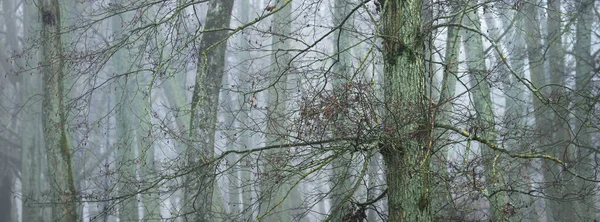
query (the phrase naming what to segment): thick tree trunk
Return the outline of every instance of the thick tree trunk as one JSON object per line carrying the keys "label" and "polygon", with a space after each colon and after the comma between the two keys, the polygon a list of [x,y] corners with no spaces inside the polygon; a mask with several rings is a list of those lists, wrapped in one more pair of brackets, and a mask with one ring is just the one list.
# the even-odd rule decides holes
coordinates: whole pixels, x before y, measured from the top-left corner
{"label": "thick tree trunk", "polygon": [[41,40],[42,38],[42,56],[43,92],[42,113],[43,119],[44,137],[47,153],[50,186],[52,202],[56,203],[52,209],[52,214],[54,221],[69,222],[73,222],[77,220],[76,195],[71,164],[71,152],[68,145],[66,128],[67,112],[65,108],[63,87],[64,71],[63,51],[60,32],[61,32],[60,21],[60,8],[58,0],[52,0],[48,1],[41,1],[40,10],[42,25]]}
{"label": "thick tree trunk", "polygon": [[[214,147],[218,101],[224,70],[227,30],[218,31],[206,32],[199,43],[197,71],[192,99],[191,108],[189,139],[192,141],[186,150],[185,154],[189,165],[197,167],[197,171],[189,174],[186,179],[186,188],[184,192],[184,212],[186,221],[215,221],[214,209],[222,208],[222,200],[217,199],[220,195],[214,196],[215,171],[216,166],[210,162],[214,155]],[[229,27],[234,0],[215,0],[208,3],[208,9],[204,30],[211,30]],[[217,202],[213,203],[214,198]]]}
{"label": "thick tree trunk", "polygon": [[385,61],[384,85],[386,109],[384,127],[384,133],[381,150],[386,166],[386,175],[388,190],[389,221],[393,222],[402,221],[433,221],[430,203],[430,179],[429,160],[430,150],[427,142],[431,129],[428,120],[428,109],[425,97],[425,71],[423,55],[424,41],[420,32],[422,23],[421,19],[422,1],[418,0],[408,0],[406,1],[386,1],[383,14],[384,57]]}

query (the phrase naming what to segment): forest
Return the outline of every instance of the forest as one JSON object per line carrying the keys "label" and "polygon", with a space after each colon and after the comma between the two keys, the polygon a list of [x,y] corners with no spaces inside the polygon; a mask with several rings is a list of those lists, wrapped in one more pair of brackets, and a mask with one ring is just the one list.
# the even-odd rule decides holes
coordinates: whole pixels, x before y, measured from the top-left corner
{"label": "forest", "polygon": [[261,222],[316,221],[348,222],[477,221],[522,221],[531,222],[600,221],[600,4],[593,0],[0,0],[0,222],[104,222],[145,221],[202,222],[257,221]]}

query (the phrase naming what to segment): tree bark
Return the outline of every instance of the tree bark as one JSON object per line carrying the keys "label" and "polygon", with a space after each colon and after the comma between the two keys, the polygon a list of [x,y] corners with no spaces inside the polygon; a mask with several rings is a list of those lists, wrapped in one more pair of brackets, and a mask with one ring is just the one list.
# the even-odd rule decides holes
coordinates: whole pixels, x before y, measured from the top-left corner
{"label": "tree bark", "polygon": [[[268,90],[268,104],[266,146],[289,143],[289,133],[287,128],[289,125],[287,109],[289,92],[288,81],[292,55],[288,50],[291,46],[288,38],[291,34],[291,13],[292,5],[291,0],[281,0],[276,3],[276,8],[284,7],[273,15],[272,26],[272,43],[271,68],[269,76],[271,86]],[[293,191],[287,174],[285,168],[289,167],[289,153],[285,148],[266,151],[264,157],[264,166],[260,175],[260,187],[261,191],[259,203],[259,221],[265,222],[288,221],[292,221],[293,217],[290,207],[292,197],[288,196],[288,191]]]}
{"label": "tree bark", "polygon": [[67,222],[73,222],[77,220],[76,195],[71,164],[71,153],[67,139],[66,124],[67,110],[65,109],[63,80],[65,75],[64,69],[63,51],[61,37],[60,6],[58,0],[51,0],[49,1],[40,1],[40,10],[42,25],[41,38],[42,42],[43,99],[42,106],[43,117],[44,139],[46,147],[49,172],[49,177],[52,202],[55,203],[52,209],[52,214],[54,221]]}
{"label": "tree bark", "polygon": [[[593,20],[593,15],[594,1],[587,0],[579,2],[578,7],[579,17],[577,18],[576,31],[575,55],[576,61],[576,92],[580,95],[575,99],[576,103],[574,112],[576,117],[574,126],[575,140],[578,146],[577,153],[578,162],[575,167],[577,174],[586,178],[595,179],[594,158],[595,154],[590,148],[592,145],[592,130],[587,125],[589,125],[592,117],[592,111],[595,104],[591,90],[594,87],[590,85],[595,62],[591,52],[591,35]],[[595,183],[582,180],[578,180],[576,190],[580,191],[583,198],[578,203],[578,209],[579,220],[586,221],[593,221],[596,217],[596,211],[594,193]]]}
{"label": "tree bark", "polygon": [[[41,103],[37,102],[29,102],[24,104],[24,108],[21,112],[21,123],[20,127],[21,143],[21,179],[23,200],[22,205],[22,221],[44,221],[42,213],[42,208],[40,203],[42,199],[41,187],[42,181],[42,150],[44,145],[42,137],[43,133],[41,128],[42,122],[40,113],[42,110]],[[35,96],[42,94],[41,85],[41,74],[34,67],[38,66],[38,62],[40,58],[40,53],[36,52],[30,52],[32,55],[30,59],[24,63],[26,69],[34,69],[21,75],[21,101],[36,101],[31,99]],[[39,33],[35,31],[40,29],[41,25],[38,19],[38,10],[32,2],[24,5],[24,33],[25,39],[32,39],[39,38]],[[25,48],[29,48],[34,47],[28,43]]]}
{"label": "tree bark", "polygon": [[[186,158],[190,166],[198,167],[196,172],[189,174],[186,179],[186,188],[184,192],[184,212],[186,221],[215,221],[214,210],[222,206],[222,200],[218,200],[219,195],[212,197],[215,193],[214,184],[216,182],[214,173],[217,166],[210,162],[214,154],[214,148],[218,101],[224,70],[226,43],[226,39],[229,32],[225,30],[215,30],[229,27],[234,0],[216,0],[210,1],[204,30],[214,30],[204,34],[200,42],[198,52],[198,60],[195,83],[192,97],[191,108],[189,139],[192,141],[185,151]],[[213,199],[217,199],[217,204],[213,203]]]}
{"label": "tree bark", "polygon": [[[349,92],[347,86],[353,74],[351,69],[352,57],[352,40],[349,34],[353,28],[353,16],[349,14],[353,6],[353,0],[334,0],[333,17],[334,26],[338,28],[333,41],[334,51],[336,62],[333,68],[333,95],[339,100],[341,104],[346,104],[346,99]],[[330,217],[332,222],[343,221],[346,214],[352,212],[350,201],[353,194],[352,188],[353,182],[350,180],[353,155],[348,150],[348,142],[341,142],[335,145],[339,147],[333,150],[338,153],[337,156],[332,162],[332,166],[333,174],[331,179],[332,187],[331,196],[332,204]],[[334,138],[341,137],[350,133],[348,129],[348,114],[343,112],[339,112],[333,131]]]}
{"label": "tree bark", "polygon": [[[134,128],[135,122],[131,104],[136,96],[134,74],[127,74],[118,79],[116,89],[116,124],[117,148],[116,159],[118,170],[117,193],[123,200],[118,204],[119,216],[120,221],[139,221],[137,193],[137,166],[135,154],[135,139]],[[128,49],[120,48],[112,57],[113,72],[121,74],[129,72],[133,61],[130,59],[132,54]],[[126,12],[119,16],[114,16],[112,22],[112,30],[115,41],[123,41],[121,36],[125,35],[122,27],[130,22],[131,17],[131,13]],[[113,0],[114,5],[119,5],[123,4],[123,0]]]}
{"label": "tree bark", "polygon": [[381,150],[386,166],[386,177],[388,188],[389,221],[393,222],[402,221],[433,221],[430,203],[430,179],[429,160],[430,150],[427,142],[431,129],[428,119],[428,107],[426,102],[424,54],[424,41],[420,32],[422,23],[422,0],[407,0],[405,1],[386,1],[382,18],[384,42],[384,86],[386,110],[384,124],[384,135],[381,144]]}

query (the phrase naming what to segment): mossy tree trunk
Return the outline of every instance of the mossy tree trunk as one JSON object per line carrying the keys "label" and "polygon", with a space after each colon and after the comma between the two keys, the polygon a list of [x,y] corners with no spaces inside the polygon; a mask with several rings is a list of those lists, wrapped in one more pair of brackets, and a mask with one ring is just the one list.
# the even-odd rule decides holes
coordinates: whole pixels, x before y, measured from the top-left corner
{"label": "mossy tree trunk", "polygon": [[385,119],[381,150],[386,166],[386,177],[388,188],[388,203],[389,221],[393,222],[404,221],[433,221],[430,203],[430,179],[429,160],[430,150],[427,142],[431,129],[428,119],[428,107],[426,101],[424,55],[424,41],[420,32],[422,23],[421,13],[422,9],[422,0],[407,0],[405,1],[386,1],[384,6],[383,17],[384,56],[385,60],[384,67]]}
{"label": "mossy tree trunk", "polygon": [[186,188],[184,192],[184,213],[186,221],[216,221],[214,210],[222,207],[222,200],[218,199],[220,190],[215,191],[214,187],[216,166],[211,161],[214,155],[214,148],[217,114],[219,102],[219,94],[224,72],[226,41],[228,30],[217,30],[229,27],[234,0],[216,0],[208,2],[208,10],[204,30],[214,30],[204,33],[198,47],[198,60],[195,83],[191,103],[191,109],[189,138],[191,142],[184,153],[190,166],[197,167],[196,171],[190,173],[186,179]]}
{"label": "mossy tree trunk", "polygon": [[49,172],[49,178],[51,194],[51,201],[55,203],[52,208],[52,216],[54,221],[67,222],[73,222],[77,220],[76,195],[71,164],[71,153],[68,142],[66,128],[67,112],[65,108],[65,99],[63,82],[65,75],[64,69],[63,50],[61,38],[60,6],[58,0],[52,0],[48,1],[40,1],[40,12],[42,24],[42,30],[41,34],[42,44],[43,101],[42,102],[42,114],[44,133],[44,139],[47,152],[47,157]]}

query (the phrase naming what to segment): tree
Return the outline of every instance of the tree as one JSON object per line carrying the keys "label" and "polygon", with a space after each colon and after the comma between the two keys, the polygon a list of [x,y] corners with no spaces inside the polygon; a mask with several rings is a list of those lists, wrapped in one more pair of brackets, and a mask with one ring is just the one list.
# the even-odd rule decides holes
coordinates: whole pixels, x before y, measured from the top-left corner
{"label": "tree", "polygon": [[[272,47],[274,52],[271,57],[272,67],[269,74],[269,84],[273,86],[268,89],[268,95],[267,116],[268,114],[267,126],[266,145],[275,145],[287,143],[289,140],[288,130],[289,124],[286,109],[287,109],[289,97],[288,76],[290,75],[292,54],[290,40],[288,39],[291,34],[291,27],[290,22],[292,5],[290,0],[285,1],[278,1],[274,7],[280,11],[273,16],[272,25],[272,31],[274,34],[272,38]],[[260,176],[260,186],[261,192],[258,221],[292,221],[293,215],[288,212],[291,200],[287,195],[295,189],[288,181],[287,175],[284,173],[285,168],[289,167],[289,157],[290,153],[286,149],[272,150],[265,152],[264,158],[265,164]]]}
{"label": "tree", "polygon": [[[132,98],[139,97],[135,91],[136,80],[127,76],[124,78],[120,78],[117,83],[119,86],[115,100],[119,103],[116,115],[117,127],[116,133],[118,137],[116,158],[119,170],[118,185],[118,193],[123,199],[119,208],[119,219],[123,221],[139,221],[137,194],[135,183],[137,182],[137,170],[134,129],[134,116],[131,109]],[[133,53],[129,53],[126,49],[121,49],[112,57],[113,61],[114,73],[129,73],[134,62],[131,58]],[[131,18],[131,13],[124,13],[122,16],[114,17],[112,23],[113,34],[116,39],[120,39],[123,31],[122,27],[130,22]],[[113,4],[120,5],[124,3],[121,1],[114,1]]]}
{"label": "tree", "polygon": [[223,43],[227,38],[233,4],[233,0],[210,1],[207,16],[205,30],[211,30],[203,35],[198,50],[198,59],[194,89],[192,96],[189,138],[193,142],[186,149],[187,162],[191,165],[197,165],[197,172],[191,173],[186,181],[188,186],[185,190],[185,209],[186,219],[190,221],[210,221],[214,207],[221,206],[222,200],[214,198],[214,175],[215,167],[211,160],[214,154],[215,127],[219,100],[219,92],[223,76],[226,44]]}
{"label": "tree", "polygon": [[53,1],[43,1],[39,9],[41,14],[42,26],[41,38],[43,39],[42,44],[42,59],[43,91],[42,114],[44,133],[44,140],[46,148],[48,163],[50,171],[49,177],[52,202],[56,203],[52,209],[53,220],[69,222],[77,220],[76,198],[76,192],[73,180],[73,176],[71,162],[71,151],[67,139],[66,125],[67,113],[65,109],[64,76],[64,69],[63,51],[61,37],[61,15],[59,1],[55,0]]}
{"label": "tree", "polygon": [[[595,154],[589,147],[593,147],[592,132],[590,124],[593,107],[598,102],[594,102],[591,81],[594,68],[594,59],[591,53],[591,24],[593,24],[592,11],[594,5],[594,1],[581,1],[577,6],[578,14],[576,28],[576,42],[574,47],[576,54],[576,74],[575,79],[577,98],[574,108],[575,123],[573,127],[575,132],[578,162],[576,168],[577,175],[582,175],[586,178],[593,178],[594,164],[592,159]],[[583,191],[583,196],[578,202],[577,211],[578,219],[585,220],[593,220],[596,216],[596,212],[593,189],[596,185],[592,181],[580,180],[576,189]]]}
{"label": "tree", "polygon": [[430,179],[429,162],[431,147],[428,143],[432,127],[429,121],[425,89],[425,70],[423,56],[424,40],[419,32],[421,24],[421,1],[410,0],[405,2],[393,1],[386,1],[383,13],[383,25],[385,69],[384,73],[386,110],[384,124],[384,136],[381,142],[382,146],[381,150],[386,166],[386,177],[388,189],[389,221],[403,221],[407,220],[420,221],[433,221],[430,205]]}
{"label": "tree", "polygon": [[[39,206],[53,206],[54,220],[71,221],[79,214],[82,220],[155,220],[161,218],[190,221],[258,220],[263,221],[418,221],[457,220],[561,221],[593,219],[597,180],[596,167],[598,116],[597,53],[598,33],[594,2],[586,1],[467,1],[367,0],[241,1],[234,12],[233,0],[197,0],[117,2],[77,1],[54,7],[59,3],[45,0],[38,21],[31,13],[36,5],[2,3],[0,45],[0,69],[9,73],[0,84],[0,120],[0,141],[10,146],[0,150],[0,176],[11,181],[2,185],[21,191],[26,221],[49,217]],[[51,180],[52,198],[45,199],[43,179]],[[34,36],[35,19],[43,26],[42,36]],[[44,101],[43,116],[34,109],[38,98]],[[17,163],[23,167],[7,174],[5,166]],[[30,58],[40,46],[43,57],[39,61]],[[7,205],[10,195],[1,195],[0,204]],[[37,63],[45,79],[35,77]],[[18,148],[24,164],[12,154]],[[36,92],[35,84],[42,84],[44,92]],[[10,209],[21,209],[12,200]]]}

